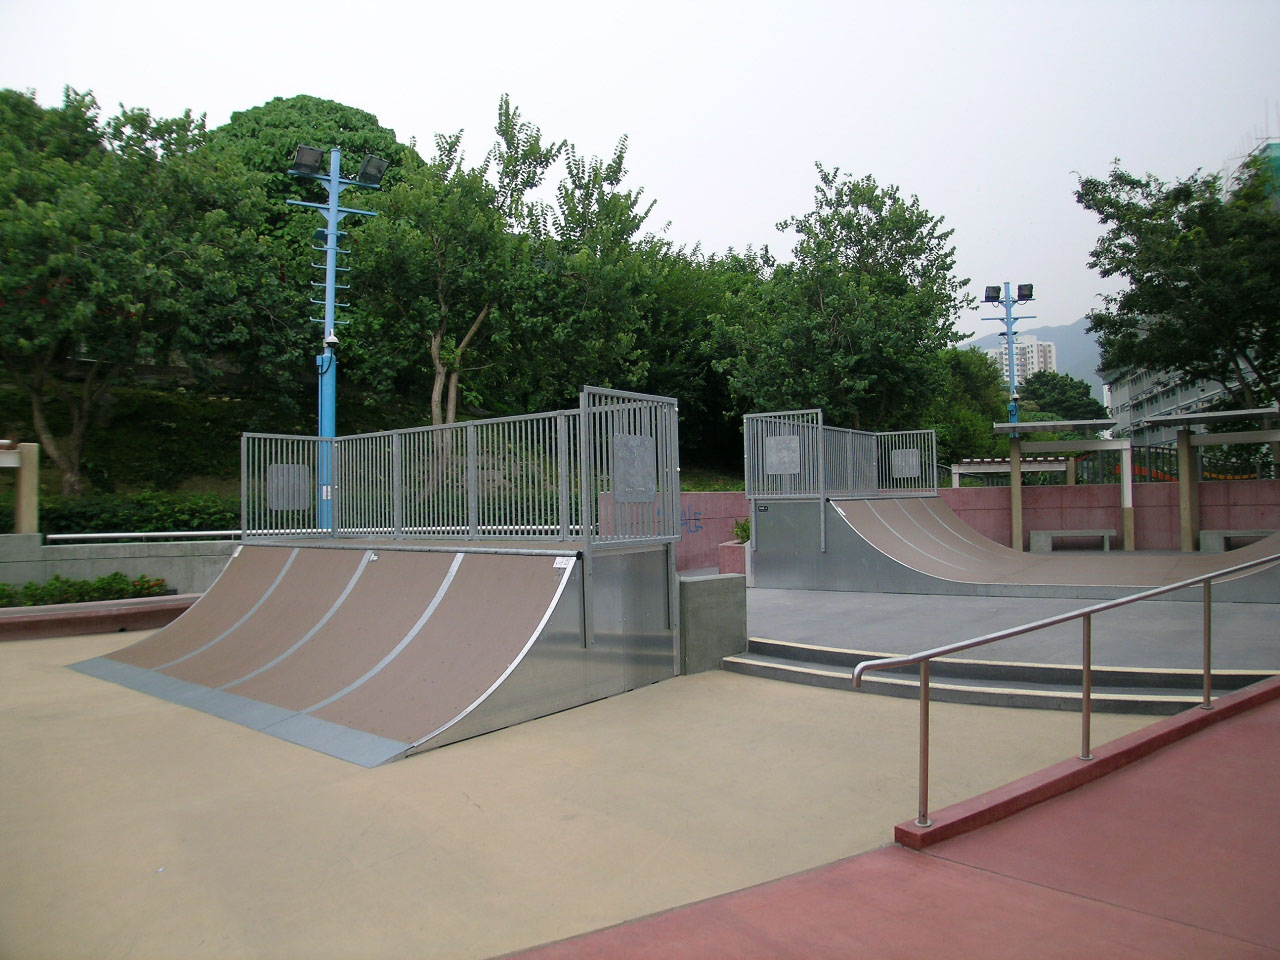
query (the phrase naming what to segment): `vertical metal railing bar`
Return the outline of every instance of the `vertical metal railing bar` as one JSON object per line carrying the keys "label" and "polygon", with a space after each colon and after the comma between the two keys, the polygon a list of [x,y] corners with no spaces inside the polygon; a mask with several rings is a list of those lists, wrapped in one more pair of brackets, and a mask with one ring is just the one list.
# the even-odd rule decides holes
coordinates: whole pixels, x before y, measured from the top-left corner
{"label": "vertical metal railing bar", "polygon": [[249,509],[251,501],[251,495],[248,482],[249,470],[249,448],[247,435],[242,434],[240,440],[241,464],[241,481],[240,485],[241,493],[240,527],[242,540],[250,536]]}
{"label": "vertical metal railing bar", "polygon": [[1211,696],[1212,690],[1211,662],[1212,608],[1212,584],[1211,580],[1206,580],[1203,586],[1202,609],[1203,667],[1203,697],[1200,709],[1212,710]]}
{"label": "vertical metal railing bar", "polygon": [[1081,729],[1081,751],[1079,756],[1080,760],[1092,760],[1091,745],[1092,637],[1092,615],[1085,613],[1082,618],[1082,688]]}
{"label": "vertical metal railing bar", "polygon": [[466,440],[466,448],[464,461],[467,481],[466,532],[465,536],[469,538],[477,538],[484,524],[486,508],[484,471],[485,437],[480,426],[470,423],[463,427]]}
{"label": "vertical metal railing bar", "polygon": [[918,813],[916,824],[922,828],[932,825],[928,815],[929,803],[930,712],[930,659],[920,661],[919,682],[920,688],[919,711],[919,736]]}

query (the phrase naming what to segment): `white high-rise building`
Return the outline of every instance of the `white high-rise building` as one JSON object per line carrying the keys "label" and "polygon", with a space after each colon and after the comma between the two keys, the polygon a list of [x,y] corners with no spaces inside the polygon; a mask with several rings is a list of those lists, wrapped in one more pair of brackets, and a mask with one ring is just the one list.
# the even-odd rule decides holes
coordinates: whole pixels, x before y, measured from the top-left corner
{"label": "white high-rise building", "polygon": [[[1057,372],[1057,355],[1055,342],[1039,341],[1035,335],[1016,335],[1015,342],[1016,376],[1019,385],[1023,384],[1028,377],[1037,372],[1044,371]],[[1006,345],[992,348],[987,348],[985,352],[997,362],[1003,374],[1008,377],[1008,358]]]}

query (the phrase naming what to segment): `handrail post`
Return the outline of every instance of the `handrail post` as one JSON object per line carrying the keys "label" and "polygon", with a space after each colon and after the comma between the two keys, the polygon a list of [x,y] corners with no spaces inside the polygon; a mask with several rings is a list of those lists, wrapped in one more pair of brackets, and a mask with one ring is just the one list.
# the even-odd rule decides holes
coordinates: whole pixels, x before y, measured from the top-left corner
{"label": "handrail post", "polygon": [[1203,698],[1201,709],[1212,710],[1211,641],[1212,630],[1211,623],[1212,597],[1212,583],[1211,579],[1205,579],[1203,586]]}
{"label": "handrail post", "polygon": [[929,772],[929,712],[930,690],[930,661],[926,659],[920,662],[919,739],[919,797],[917,826],[925,827],[932,826],[928,814]]}
{"label": "handrail post", "polygon": [[1092,646],[1091,614],[1085,614],[1082,618],[1082,714],[1081,751],[1079,760],[1092,760],[1090,722],[1091,724]]}

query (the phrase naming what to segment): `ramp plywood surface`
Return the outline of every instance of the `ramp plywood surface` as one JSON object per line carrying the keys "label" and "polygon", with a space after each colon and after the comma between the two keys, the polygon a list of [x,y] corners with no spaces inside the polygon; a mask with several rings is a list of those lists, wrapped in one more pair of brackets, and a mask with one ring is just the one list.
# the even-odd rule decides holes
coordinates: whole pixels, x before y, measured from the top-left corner
{"label": "ramp plywood surface", "polygon": [[240,626],[209,648],[179,662],[159,667],[161,671],[172,677],[214,688],[240,680],[288,649],[316,626],[333,611],[333,605],[357,573],[363,558],[360,552],[322,553],[301,549],[284,577],[256,611]]}
{"label": "ramp plywood surface", "polygon": [[360,679],[386,657],[414,628],[435,597],[453,560],[450,554],[437,553],[417,555],[384,550],[370,563],[344,603],[322,628],[296,651],[251,677],[226,687],[230,692],[297,711],[304,711]]}
{"label": "ramp plywood surface", "polygon": [[221,574],[199,601],[172,623],[139,642],[111,655],[121,662],[147,669],[152,669],[188,656],[235,628],[265,595],[290,563],[297,551],[288,547],[242,549],[228,564]]}

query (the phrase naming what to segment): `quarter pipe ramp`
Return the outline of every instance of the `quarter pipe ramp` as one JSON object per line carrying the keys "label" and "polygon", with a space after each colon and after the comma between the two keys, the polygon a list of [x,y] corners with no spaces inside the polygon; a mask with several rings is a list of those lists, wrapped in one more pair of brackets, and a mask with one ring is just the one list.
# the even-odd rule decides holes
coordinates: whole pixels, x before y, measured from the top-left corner
{"label": "quarter pipe ramp", "polygon": [[653,651],[619,653],[617,637],[584,644],[582,562],[574,550],[504,552],[447,547],[354,546],[348,541],[340,549],[311,545],[245,545],[202,599],[171,625],[120,651],[74,665],[74,669],[241,724],[367,767],[606,696],[673,674],[670,639],[657,638]]}

